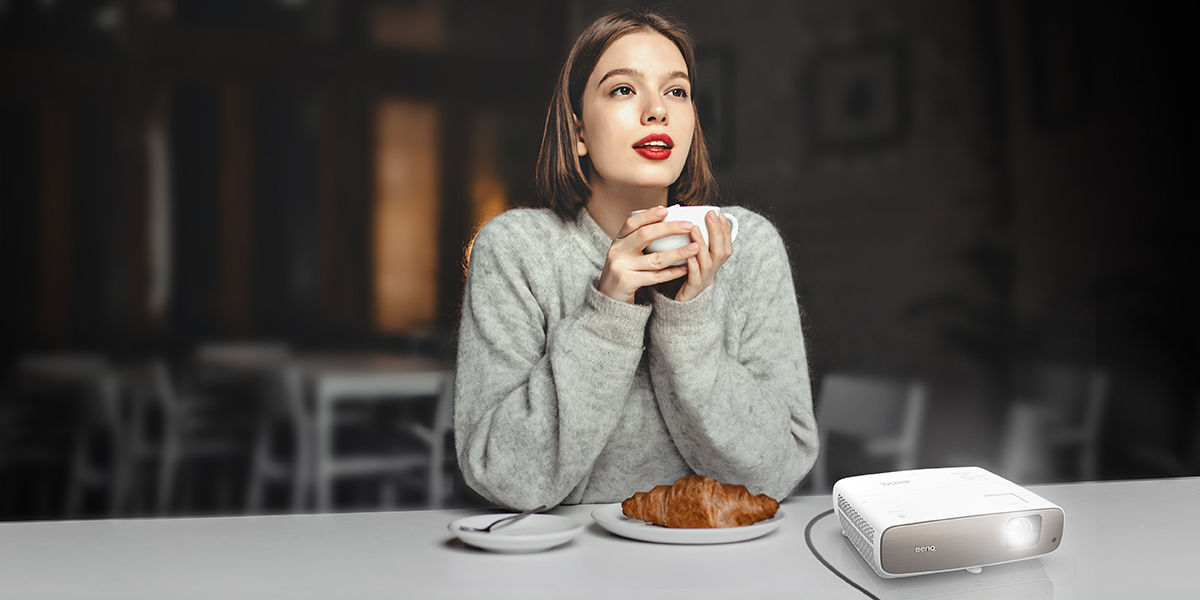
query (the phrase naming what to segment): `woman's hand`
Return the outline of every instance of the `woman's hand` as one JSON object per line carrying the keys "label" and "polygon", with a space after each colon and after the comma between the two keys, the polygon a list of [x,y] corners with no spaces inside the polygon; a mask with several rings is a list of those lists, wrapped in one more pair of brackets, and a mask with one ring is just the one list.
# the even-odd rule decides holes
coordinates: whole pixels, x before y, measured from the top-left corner
{"label": "woman's hand", "polygon": [[704,241],[699,228],[694,228],[691,233],[693,244],[703,249],[687,261],[687,280],[675,296],[676,301],[689,301],[697,296],[714,282],[718,270],[732,254],[731,228],[728,220],[723,216],[719,216],[713,211],[709,211],[705,218],[710,240],[708,250],[703,250]]}
{"label": "woman's hand", "polygon": [[631,215],[625,222],[610,246],[597,288],[602,293],[620,302],[633,303],[636,293],[640,288],[676,279],[688,273],[689,265],[669,266],[682,260],[693,261],[703,244],[702,240],[674,250],[643,254],[643,250],[654,240],[667,236],[691,233],[694,241],[700,234],[691,223],[675,221],[662,222],[668,211],[662,206]]}

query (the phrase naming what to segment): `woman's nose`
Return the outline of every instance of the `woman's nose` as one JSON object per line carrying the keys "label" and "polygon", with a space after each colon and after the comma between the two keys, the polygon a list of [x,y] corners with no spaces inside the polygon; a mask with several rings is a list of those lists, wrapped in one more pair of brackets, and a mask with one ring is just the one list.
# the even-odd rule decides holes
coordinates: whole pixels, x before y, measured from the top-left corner
{"label": "woman's nose", "polygon": [[644,112],[643,121],[643,125],[653,124],[666,125],[668,118],[667,111],[665,105],[660,101],[655,102],[651,102]]}

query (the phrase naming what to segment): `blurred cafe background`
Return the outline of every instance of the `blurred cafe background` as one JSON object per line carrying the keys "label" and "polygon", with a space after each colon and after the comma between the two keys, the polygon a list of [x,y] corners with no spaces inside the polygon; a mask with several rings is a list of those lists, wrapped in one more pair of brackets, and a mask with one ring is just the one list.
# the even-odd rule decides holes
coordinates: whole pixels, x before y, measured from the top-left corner
{"label": "blurred cafe background", "polygon": [[[587,0],[0,0],[0,520],[305,512],[487,505],[464,485],[455,465],[450,414],[458,311],[471,236],[491,216],[532,202],[531,179],[552,82],[575,35],[596,15],[639,2]],[[799,493],[821,493],[845,474],[974,463],[1023,483],[1200,475],[1197,267],[1197,77],[1183,4],[1022,0],[655,2],[687,23],[698,44],[696,98],[725,203],[745,206],[772,218],[788,243],[805,329],[824,452]]]}

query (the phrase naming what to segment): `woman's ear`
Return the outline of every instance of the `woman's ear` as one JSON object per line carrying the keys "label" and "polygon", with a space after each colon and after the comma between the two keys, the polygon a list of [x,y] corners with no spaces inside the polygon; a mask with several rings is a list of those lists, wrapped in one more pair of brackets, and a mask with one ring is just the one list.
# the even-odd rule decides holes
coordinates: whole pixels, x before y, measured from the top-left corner
{"label": "woman's ear", "polygon": [[587,149],[583,133],[583,122],[572,112],[573,123],[574,121],[577,144],[577,156],[582,157],[587,155]]}

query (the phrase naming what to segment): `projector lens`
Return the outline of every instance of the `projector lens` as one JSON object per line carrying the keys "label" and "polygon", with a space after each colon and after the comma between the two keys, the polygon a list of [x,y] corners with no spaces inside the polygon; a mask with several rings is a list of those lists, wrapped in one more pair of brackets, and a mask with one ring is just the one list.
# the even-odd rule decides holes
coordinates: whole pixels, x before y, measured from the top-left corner
{"label": "projector lens", "polygon": [[1005,525],[1005,546],[1009,549],[1023,549],[1035,546],[1039,540],[1042,520],[1040,515],[1035,514],[1011,518]]}

